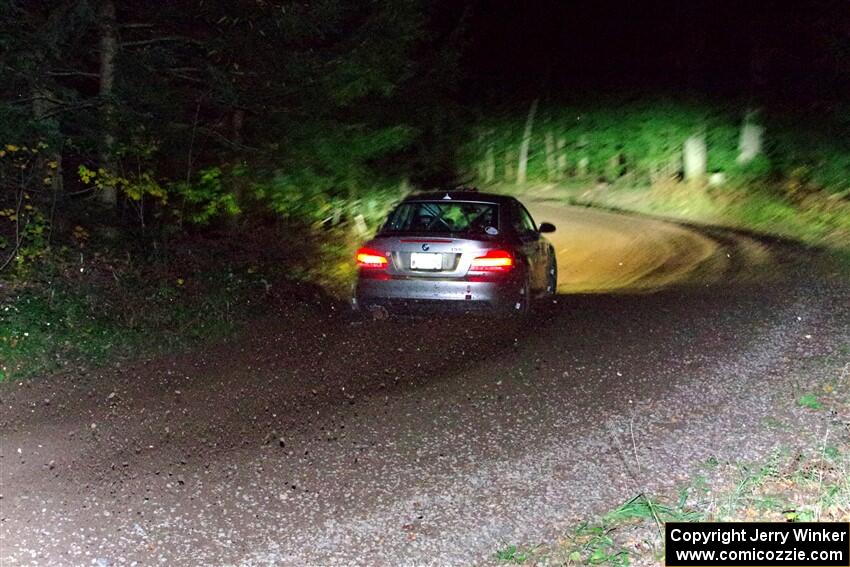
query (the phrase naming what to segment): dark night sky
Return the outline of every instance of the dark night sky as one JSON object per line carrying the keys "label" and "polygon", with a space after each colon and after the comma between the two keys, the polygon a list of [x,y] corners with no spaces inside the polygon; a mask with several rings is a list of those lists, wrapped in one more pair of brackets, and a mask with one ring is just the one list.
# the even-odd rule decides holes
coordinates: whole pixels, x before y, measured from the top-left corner
{"label": "dark night sky", "polygon": [[784,2],[744,2],[729,0],[698,1],[616,0],[578,1],[537,0],[533,2],[499,0],[474,3],[470,20],[470,43],[465,61],[471,88],[499,94],[512,93],[526,95],[542,91],[554,97],[577,90],[651,91],[686,91],[737,96],[763,96],[785,98],[831,98],[839,94],[835,81],[841,65],[847,65],[830,46],[850,32],[850,3],[845,1]]}

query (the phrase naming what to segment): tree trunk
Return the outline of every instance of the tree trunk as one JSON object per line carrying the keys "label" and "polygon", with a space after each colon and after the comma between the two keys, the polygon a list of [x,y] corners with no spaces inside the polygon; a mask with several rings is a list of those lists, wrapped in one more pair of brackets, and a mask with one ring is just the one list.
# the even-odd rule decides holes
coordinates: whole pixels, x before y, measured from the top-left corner
{"label": "tree trunk", "polygon": [[583,156],[578,160],[576,168],[576,176],[582,178],[587,176],[589,172],[589,157]]}
{"label": "tree trunk", "polygon": [[557,160],[558,178],[563,179],[567,172],[566,140],[562,137],[559,137],[557,143]]}
{"label": "tree trunk", "polygon": [[755,123],[756,112],[749,112],[747,115],[741,128],[738,147],[739,154],[736,161],[740,164],[744,165],[750,162],[758,156],[762,152],[764,128]]}
{"label": "tree trunk", "polygon": [[684,177],[686,181],[691,181],[700,179],[704,177],[706,173],[707,163],[707,148],[704,134],[691,135],[684,143],[683,150],[683,163]]}
{"label": "tree trunk", "polygon": [[[100,75],[99,94],[101,101],[102,127],[102,135],[100,153],[101,167],[114,174],[116,170],[114,158],[115,137],[114,132],[114,100],[115,60],[118,49],[116,30],[116,20],[115,5],[113,0],[102,0],[99,16],[100,40]],[[103,187],[100,197],[103,202],[113,206],[117,205],[117,192],[115,187]]]}
{"label": "tree trunk", "polygon": [[234,109],[232,116],[232,131],[233,141],[237,144],[241,145],[243,142],[243,133],[245,113],[244,109]]}
{"label": "tree trunk", "polygon": [[535,99],[531,104],[526,122],[520,147],[518,159],[516,180],[518,184],[526,183],[527,178],[527,165],[532,133],[533,124],[538,105],[539,99]]}
{"label": "tree trunk", "polygon": [[549,181],[555,181],[558,177],[557,169],[556,146],[555,137],[551,131],[547,131],[545,135],[545,150],[546,154],[545,158],[547,171],[547,174]]}
{"label": "tree trunk", "polygon": [[496,166],[493,141],[494,137],[494,133],[491,129],[488,133],[486,141],[485,160],[485,172],[484,181],[488,184],[495,181],[496,171]]}
{"label": "tree trunk", "polygon": [[512,162],[514,158],[514,154],[510,146],[505,150],[504,159],[504,178],[507,183],[514,179],[514,171]]}
{"label": "tree trunk", "polygon": [[486,174],[486,140],[483,132],[478,135],[477,153],[480,157],[477,165],[478,171],[475,177],[480,181],[484,181]]}
{"label": "tree trunk", "polygon": [[[581,178],[586,177],[589,173],[589,169],[590,161],[588,155],[581,155],[577,163],[576,171],[576,175]],[[578,140],[577,145],[579,155],[580,154],[587,154],[587,150],[589,143],[587,136],[581,135]]]}
{"label": "tree trunk", "polygon": [[[232,136],[233,142],[242,146],[244,138],[243,135],[245,113],[244,109],[238,108],[233,111],[231,118]],[[244,210],[246,202],[245,179],[237,179],[233,190],[236,203],[240,210]],[[230,218],[230,223],[232,227],[238,227],[239,215],[232,215]]]}

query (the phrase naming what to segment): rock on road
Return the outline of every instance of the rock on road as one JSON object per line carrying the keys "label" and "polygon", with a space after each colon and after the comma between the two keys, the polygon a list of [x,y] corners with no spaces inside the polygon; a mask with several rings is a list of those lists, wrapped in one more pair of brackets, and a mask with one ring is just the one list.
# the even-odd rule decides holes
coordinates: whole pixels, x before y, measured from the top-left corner
{"label": "rock on road", "polygon": [[656,220],[534,203],[534,217],[560,225],[552,240],[559,253],[561,295],[527,321],[476,320],[460,317],[354,323],[337,310],[295,305],[255,323],[238,337],[213,347],[86,372],[68,371],[48,379],[0,385],[0,565],[465,565],[490,561],[499,546],[553,541],[575,521],[607,510],[638,493],[670,488],[708,457],[757,459],[789,439],[762,424],[780,408],[794,422],[817,428],[789,404],[798,365],[838,353],[850,343],[848,283],[803,250],[719,230],[696,230]]}

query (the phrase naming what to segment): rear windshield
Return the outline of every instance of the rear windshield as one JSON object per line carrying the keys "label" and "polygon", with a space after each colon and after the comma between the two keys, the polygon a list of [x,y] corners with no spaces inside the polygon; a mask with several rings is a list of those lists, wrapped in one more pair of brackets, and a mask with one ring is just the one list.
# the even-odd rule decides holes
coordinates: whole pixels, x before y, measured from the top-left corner
{"label": "rear windshield", "polygon": [[460,201],[419,201],[402,203],[392,212],[382,230],[384,232],[469,233],[488,234],[496,234],[498,229],[498,205],[493,203],[466,202]]}

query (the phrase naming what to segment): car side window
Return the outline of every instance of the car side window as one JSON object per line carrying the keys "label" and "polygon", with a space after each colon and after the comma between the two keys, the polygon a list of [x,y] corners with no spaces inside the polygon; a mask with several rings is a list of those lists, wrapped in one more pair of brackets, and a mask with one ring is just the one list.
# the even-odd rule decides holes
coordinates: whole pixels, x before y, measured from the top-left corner
{"label": "car side window", "polygon": [[537,233],[537,228],[531,216],[522,204],[516,203],[514,208],[513,229],[520,235],[529,235]]}

